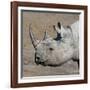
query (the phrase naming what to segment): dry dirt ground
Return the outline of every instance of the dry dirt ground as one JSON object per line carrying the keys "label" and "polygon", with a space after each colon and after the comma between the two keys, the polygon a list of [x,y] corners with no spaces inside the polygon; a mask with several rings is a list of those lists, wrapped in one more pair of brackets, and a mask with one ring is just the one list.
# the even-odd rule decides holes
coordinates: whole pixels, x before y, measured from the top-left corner
{"label": "dry dirt ground", "polygon": [[23,76],[28,77],[35,76],[39,76],[56,75],[60,75],[65,74],[63,75],[74,74],[78,74],[79,72],[77,62],[73,62],[72,60],[66,63],[61,66],[56,67],[44,66],[40,65],[36,65],[34,61],[34,52],[35,52],[33,47],[31,43],[31,41],[29,35],[29,24],[31,24],[33,33],[34,33],[35,37],[41,40],[42,40],[44,33],[44,32],[46,29],[48,33],[51,37],[55,37],[56,36],[56,32],[54,31],[52,26],[57,24],[57,22],[61,22],[64,27],[73,23],[78,20],[79,20],[79,14],[63,13],[55,13],[37,12],[23,11],[22,14],[22,22],[21,20],[22,24],[22,55],[23,61],[22,68]]}

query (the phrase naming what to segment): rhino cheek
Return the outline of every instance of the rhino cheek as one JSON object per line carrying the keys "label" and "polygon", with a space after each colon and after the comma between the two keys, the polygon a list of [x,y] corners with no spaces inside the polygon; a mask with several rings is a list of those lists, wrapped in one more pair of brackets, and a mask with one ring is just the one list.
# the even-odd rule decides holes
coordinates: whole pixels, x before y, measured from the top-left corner
{"label": "rhino cheek", "polygon": [[65,60],[67,59],[64,59],[63,54],[62,52],[61,54],[61,52],[57,50],[57,51],[54,52],[51,56],[52,56],[49,61],[50,65],[51,64],[57,65],[61,63]]}
{"label": "rhino cheek", "polygon": [[47,56],[47,61],[48,59],[47,63],[50,64],[57,64],[57,59],[55,54],[53,53],[51,53],[51,54]]}

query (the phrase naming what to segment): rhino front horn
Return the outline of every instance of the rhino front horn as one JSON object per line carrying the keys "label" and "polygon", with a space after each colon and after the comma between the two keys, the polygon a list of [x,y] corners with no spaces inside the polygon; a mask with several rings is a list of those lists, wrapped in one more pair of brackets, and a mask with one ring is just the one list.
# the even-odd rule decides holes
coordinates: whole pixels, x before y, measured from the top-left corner
{"label": "rhino front horn", "polygon": [[36,48],[37,44],[37,40],[35,38],[32,31],[31,32],[31,28],[32,30],[31,25],[29,25],[29,35],[31,39],[32,45],[33,43],[34,48]]}

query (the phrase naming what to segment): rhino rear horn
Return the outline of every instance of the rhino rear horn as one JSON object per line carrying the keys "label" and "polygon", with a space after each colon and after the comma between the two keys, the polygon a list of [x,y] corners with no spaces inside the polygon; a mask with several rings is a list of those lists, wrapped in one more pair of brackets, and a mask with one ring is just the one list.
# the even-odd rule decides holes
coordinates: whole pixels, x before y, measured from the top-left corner
{"label": "rhino rear horn", "polygon": [[45,29],[44,36],[43,40],[45,40],[49,38],[50,38],[46,30]]}

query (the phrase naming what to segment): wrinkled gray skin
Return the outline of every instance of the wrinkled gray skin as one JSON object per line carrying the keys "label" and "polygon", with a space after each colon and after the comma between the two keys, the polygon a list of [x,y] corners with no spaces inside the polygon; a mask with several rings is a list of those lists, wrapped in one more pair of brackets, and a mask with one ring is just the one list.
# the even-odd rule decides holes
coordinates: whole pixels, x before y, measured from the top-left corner
{"label": "wrinkled gray skin", "polygon": [[30,27],[30,32],[29,32],[32,43],[35,49],[35,62],[37,65],[40,64],[46,66],[59,66],[65,63],[70,60],[78,61],[77,62],[79,65],[79,32],[78,23],[79,25],[78,21],[76,22],[70,26],[67,26],[67,28],[64,28],[58,21],[58,24],[53,26],[53,27],[57,34],[56,38],[52,38],[48,35],[46,31],[45,30],[45,34],[43,40],[39,41],[41,40],[36,40],[31,30],[31,24]]}

